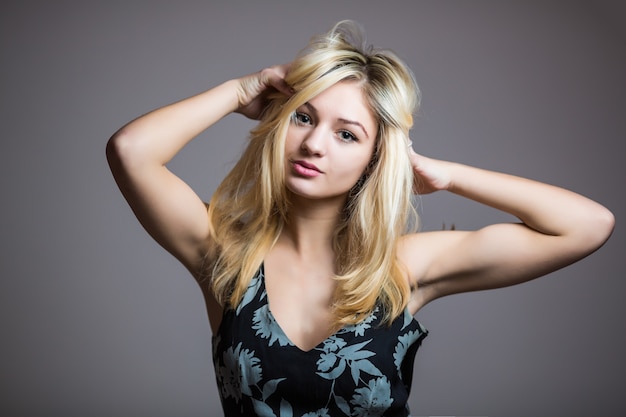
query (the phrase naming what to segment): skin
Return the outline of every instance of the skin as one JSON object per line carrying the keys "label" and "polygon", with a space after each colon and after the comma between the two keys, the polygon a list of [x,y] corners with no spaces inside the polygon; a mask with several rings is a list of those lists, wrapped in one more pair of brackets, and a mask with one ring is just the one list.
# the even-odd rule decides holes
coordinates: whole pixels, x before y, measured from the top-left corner
{"label": "skin", "polygon": [[[521,221],[517,224],[496,224],[474,231],[436,231],[406,235],[398,244],[398,257],[407,267],[407,280],[413,289],[408,307],[413,315],[433,299],[455,293],[503,287],[531,280],[577,261],[599,248],[609,238],[614,226],[614,216],[605,207],[576,193],[531,180],[419,155],[411,149],[411,162],[420,194],[447,191],[512,214]],[[287,185],[294,203],[287,226],[265,259],[267,293],[272,312],[285,333],[302,350],[312,349],[332,333],[329,306],[334,287],[331,277],[335,270],[331,236],[348,191],[363,172],[372,153],[376,128],[374,118],[355,84],[343,81],[310,100],[310,105],[297,110],[307,115],[290,126],[286,146]],[[194,276],[198,277],[203,256],[212,254],[214,243],[210,234],[206,205],[191,188],[167,169],[166,165],[191,139],[233,111],[256,120],[265,104],[265,95],[269,89],[277,89],[287,94],[291,93],[284,80],[289,65],[279,65],[241,78],[228,81],[200,94],[151,112],[127,124],[112,136],[107,145],[107,157],[117,183],[140,222],[155,240],[184,264]],[[204,289],[211,326],[215,333],[219,325],[222,310],[208,290]],[[303,175],[292,161],[303,161],[316,165],[321,172],[314,176]],[[360,140],[345,142],[345,131],[351,132]],[[358,125],[341,120],[357,121],[368,134],[364,135]],[[332,105],[343,98],[350,102]]]}
{"label": "skin", "polygon": [[[289,221],[272,250],[267,255],[264,263],[268,301],[273,315],[291,341],[302,350],[309,350],[324,340],[332,333],[330,307],[335,285],[332,277],[335,272],[334,257],[331,247],[331,236],[350,190],[365,170],[373,155],[377,124],[363,97],[360,87],[354,82],[342,82],[331,87],[297,110],[296,121],[291,123],[286,137],[286,185],[289,190],[292,204]],[[294,167],[294,161],[303,161],[319,168],[319,176],[302,176]]]}

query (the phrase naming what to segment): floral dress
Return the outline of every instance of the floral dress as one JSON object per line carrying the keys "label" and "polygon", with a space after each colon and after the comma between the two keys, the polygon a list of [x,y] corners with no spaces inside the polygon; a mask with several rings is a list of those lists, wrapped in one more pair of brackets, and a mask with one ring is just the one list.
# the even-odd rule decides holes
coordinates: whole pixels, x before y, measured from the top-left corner
{"label": "floral dress", "polygon": [[391,326],[380,324],[381,316],[378,309],[358,324],[346,326],[309,351],[303,351],[290,341],[277,323],[269,309],[265,287],[263,266],[261,266],[236,310],[226,308],[219,330],[213,338],[213,359],[218,387],[225,416],[274,416],[278,417],[305,416],[409,416],[408,404],[415,354],[427,332],[407,311],[392,322]]}

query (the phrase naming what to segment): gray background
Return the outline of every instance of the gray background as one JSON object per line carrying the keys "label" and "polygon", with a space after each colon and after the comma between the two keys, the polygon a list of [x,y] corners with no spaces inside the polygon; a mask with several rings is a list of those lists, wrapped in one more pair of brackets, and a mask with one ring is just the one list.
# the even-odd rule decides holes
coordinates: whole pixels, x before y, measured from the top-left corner
{"label": "gray background", "polygon": [[[144,112],[268,65],[289,61],[314,33],[324,32],[337,20],[350,17],[363,23],[373,44],[393,48],[410,64],[423,91],[423,107],[412,135],[416,149],[424,154],[531,177],[571,188],[602,202],[622,218],[624,214],[624,161],[626,45],[625,10],[621,1],[509,2],[319,1],[301,2],[184,2],[112,1],[2,2],[0,9],[1,228],[0,301],[0,414],[10,416],[206,416],[220,415],[211,360],[210,333],[200,291],[184,269],[143,232],[116,188],[104,158],[106,139],[123,123]],[[431,332],[418,355],[411,404],[414,415],[564,416],[617,415],[625,411],[624,234],[619,222],[613,237],[599,252],[575,265],[528,284],[495,291],[453,296],[428,305],[417,317]],[[171,166],[207,200],[236,157],[252,124],[235,115],[225,118],[176,157]],[[508,218],[478,205],[443,194],[421,199],[425,230],[455,223],[458,228],[474,228]]]}

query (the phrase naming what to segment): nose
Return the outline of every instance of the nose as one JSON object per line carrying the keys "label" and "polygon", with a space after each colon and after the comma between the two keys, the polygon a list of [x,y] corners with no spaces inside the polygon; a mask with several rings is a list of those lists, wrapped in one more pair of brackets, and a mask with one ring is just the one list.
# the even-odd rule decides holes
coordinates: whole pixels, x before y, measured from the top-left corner
{"label": "nose", "polygon": [[301,148],[310,155],[321,156],[325,155],[326,151],[328,136],[327,130],[322,127],[318,125],[308,133],[301,144]]}

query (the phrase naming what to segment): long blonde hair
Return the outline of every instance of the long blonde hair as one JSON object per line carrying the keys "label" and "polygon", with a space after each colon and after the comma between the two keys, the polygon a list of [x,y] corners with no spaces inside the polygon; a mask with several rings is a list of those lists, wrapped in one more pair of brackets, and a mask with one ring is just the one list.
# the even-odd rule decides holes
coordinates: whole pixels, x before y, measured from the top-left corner
{"label": "long blonde hair", "polygon": [[351,191],[342,217],[334,234],[333,243],[337,269],[337,285],[333,307],[336,325],[355,323],[362,319],[378,305],[382,306],[387,323],[399,315],[407,304],[410,291],[406,276],[396,256],[397,242],[415,215],[411,202],[413,175],[407,148],[409,130],[413,123],[413,114],[419,103],[419,91],[409,68],[391,51],[364,47],[363,31],[351,21],[341,21],[325,35],[312,38],[308,45],[293,61],[285,81],[295,90],[291,98],[279,93],[273,95],[260,123],[251,132],[250,141],[242,156],[217,189],[209,204],[209,218],[218,247],[217,256],[207,270],[215,297],[222,305],[237,306],[254,275],[279,235],[287,219],[289,201],[284,181],[284,146],[288,126],[295,110],[329,87],[343,80],[354,80],[358,82],[378,123],[377,140],[373,158],[366,172]]}

